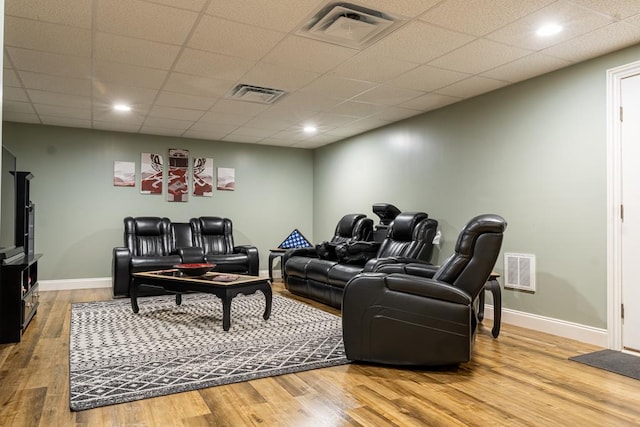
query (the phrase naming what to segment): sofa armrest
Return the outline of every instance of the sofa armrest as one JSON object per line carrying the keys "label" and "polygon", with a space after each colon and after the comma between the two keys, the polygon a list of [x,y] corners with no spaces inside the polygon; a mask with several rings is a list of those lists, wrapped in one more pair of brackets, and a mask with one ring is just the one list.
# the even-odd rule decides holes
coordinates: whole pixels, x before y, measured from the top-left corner
{"label": "sofa armrest", "polygon": [[234,247],[234,253],[243,253],[247,255],[248,259],[248,264],[247,268],[249,275],[255,276],[259,276],[259,255],[258,250],[255,246],[247,245],[240,245]]}
{"label": "sofa armrest", "polygon": [[[375,258],[368,261],[365,266],[364,271],[369,272],[400,273],[413,274],[424,277],[433,277],[438,268],[439,267],[431,265],[429,262],[406,257],[386,257],[384,258]],[[419,270],[424,269],[424,274]],[[407,270],[408,265],[412,266]],[[413,269],[415,273],[409,271]]]}
{"label": "sofa armrest", "polygon": [[446,283],[427,278],[402,274],[391,274],[386,277],[385,283],[387,288],[390,290],[453,303],[467,305],[471,305],[473,301],[471,296],[462,290]]}
{"label": "sofa armrest", "polygon": [[118,296],[125,297],[129,295],[130,277],[130,268],[131,254],[129,249],[125,247],[113,247],[112,272],[112,291],[114,297]]}
{"label": "sofa armrest", "polygon": [[199,247],[186,247],[178,249],[178,253],[181,257],[182,263],[200,263],[204,262],[204,250]]}

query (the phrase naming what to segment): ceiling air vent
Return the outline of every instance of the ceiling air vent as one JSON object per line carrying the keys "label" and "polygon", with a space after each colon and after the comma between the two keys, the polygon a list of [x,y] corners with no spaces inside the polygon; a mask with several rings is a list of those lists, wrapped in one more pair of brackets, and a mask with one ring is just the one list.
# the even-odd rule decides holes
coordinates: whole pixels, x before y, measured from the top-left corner
{"label": "ceiling air vent", "polygon": [[353,48],[363,49],[398,27],[403,21],[385,13],[350,3],[339,2],[337,3],[330,3],[310,18],[296,34],[318,40]]}
{"label": "ceiling air vent", "polygon": [[237,100],[257,103],[266,104],[273,104],[282,96],[287,92],[277,89],[256,86],[245,84],[237,84],[227,96],[227,98]]}

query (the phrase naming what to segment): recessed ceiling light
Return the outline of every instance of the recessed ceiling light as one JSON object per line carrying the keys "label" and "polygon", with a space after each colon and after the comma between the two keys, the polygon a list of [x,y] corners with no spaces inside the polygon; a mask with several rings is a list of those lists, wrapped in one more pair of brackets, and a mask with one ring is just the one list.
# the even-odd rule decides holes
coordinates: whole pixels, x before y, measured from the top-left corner
{"label": "recessed ceiling light", "polygon": [[305,125],[303,129],[305,133],[314,133],[318,130],[317,129],[315,126],[309,125]]}
{"label": "recessed ceiling light", "polygon": [[536,34],[541,37],[546,37],[557,34],[563,30],[563,27],[559,25],[554,23],[549,23],[551,24],[546,24],[542,26],[537,29]]}
{"label": "recessed ceiling light", "polygon": [[127,112],[131,111],[131,107],[129,105],[123,104],[114,104],[113,109],[117,111],[123,112]]}

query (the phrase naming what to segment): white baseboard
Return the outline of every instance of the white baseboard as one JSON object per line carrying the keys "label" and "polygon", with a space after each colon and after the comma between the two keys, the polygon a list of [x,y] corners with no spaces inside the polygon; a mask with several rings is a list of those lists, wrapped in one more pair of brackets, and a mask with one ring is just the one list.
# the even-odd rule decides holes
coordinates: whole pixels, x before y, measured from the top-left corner
{"label": "white baseboard", "polygon": [[[606,329],[597,328],[571,322],[503,308],[502,313],[502,323],[506,323],[587,343],[608,348],[608,333]],[[39,280],[40,291],[51,291],[96,288],[108,288],[112,286],[111,276],[104,278],[70,279],[56,280]],[[493,306],[488,304],[485,307],[485,317],[493,320]],[[260,276],[267,277],[268,271],[259,271]]]}
{"label": "white baseboard", "polygon": [[[503,308],[501,322],[554,335],[563,337],[594,345],[600,346],[604,348],[608,347],[608,330],[547,317],[529,313]],[[493,305],[485,305],[485,317],[489,319],[493,319]]]}
{"label": "white baseboard", "polygon": [[112,285],[112,280],[110,276],[105,278],[95,278],[73,279],[51,280],[39,280],[40,291],[48,291],[69,290],[95,288],[110,288]]}

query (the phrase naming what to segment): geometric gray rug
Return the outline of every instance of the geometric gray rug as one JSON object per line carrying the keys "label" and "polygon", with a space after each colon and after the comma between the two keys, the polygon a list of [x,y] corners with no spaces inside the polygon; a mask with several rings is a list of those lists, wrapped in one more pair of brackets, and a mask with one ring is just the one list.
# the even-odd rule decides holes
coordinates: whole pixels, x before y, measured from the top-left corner
{"label": "geometric gray rug", "polygon": [[568,359],[591,366],[636,379],[640,379],[640,357],[612,350],[603,350],[572,357]]}
{"label": "geometric gray rug", "polygon": [[265,304],[263,294],[259,292],[249,296],[239,295],[232,300],[230,331],[222,330],[222,305],[220,299],[210,294],[185,294],[181,306],[175,305],[175,296],[162,296],[139,298],[140,313],[133,314],[129,299],[73,304],[71,310],[70,354],[70,409],[76,411],[220,385],[295,372],[349,363],[344,354],[341,319],[337,316],[284,297],[274,294],[271,315],[265,322],[263,315]]}

